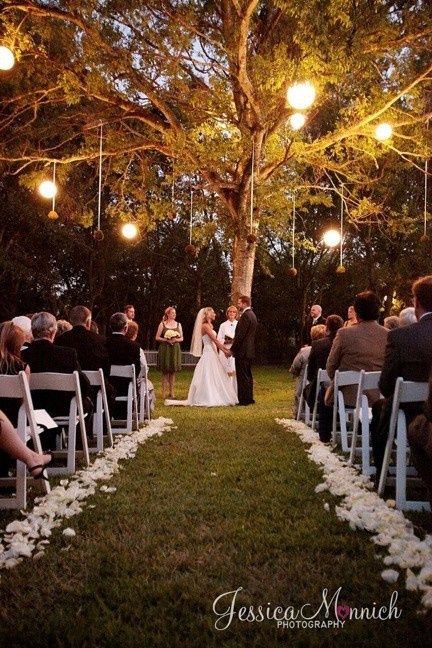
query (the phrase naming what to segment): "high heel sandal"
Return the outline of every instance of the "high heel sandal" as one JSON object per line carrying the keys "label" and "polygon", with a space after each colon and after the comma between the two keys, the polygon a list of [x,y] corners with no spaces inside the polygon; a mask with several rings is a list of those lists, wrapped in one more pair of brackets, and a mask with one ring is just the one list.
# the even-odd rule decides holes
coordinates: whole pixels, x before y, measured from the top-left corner
{"label": "high heel sandal", "polygon": [[[48,452],[43,454],[47,454],[51,455],[51,457],[50,461],[44,464],[42,464],[36,465],[31,468],[28,469],[30,473],[34,480],[41,479],[45,479],[43,480],[49,481],[49,479],[45,472],[46,467],[51,463],[52,459],[52,455]],[[37,475],[33,475],[33,471],[40,468],[42,468],[42,469]]]}

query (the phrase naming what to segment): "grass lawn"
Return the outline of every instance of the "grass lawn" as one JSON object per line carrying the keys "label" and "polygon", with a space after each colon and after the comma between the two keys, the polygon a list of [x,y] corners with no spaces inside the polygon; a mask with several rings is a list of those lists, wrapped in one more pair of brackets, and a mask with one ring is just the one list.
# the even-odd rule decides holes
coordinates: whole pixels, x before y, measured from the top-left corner
{"label": "grass lawn", "polygon": [[[292,384],[285,368],[256,367],[256,406],[227,408],[165,408],[160,405],[159,374],[152,372],[159,396],[156,415],[171,417],[179,428],[147,442],[112,482],[118,489],[114,495],[99,494],[88,501],[97,506],[64,523],[76,529],[77,537],[70,539],[57,530],[43,559],[36,561],[27,560],[15,569],[0,574],[0,646],[143,647],[270,646],[283,645],[307,648],[317,646],[431,647],[431,615],[418,614],[419,596],[406,593],[402,582],[390,586],[379,577],[384,567],[367,533],[355,532],[322,507],[327,500],[332,508],[336,500],[328,493],[317,495],[313,490],[320,481],[320,470],[310,462],[298,437],[275,423],[274,418],[291,416]],[[393,590],[398,590],[397,608],[402,612],[400,619],[349,621],[340,629],[281,629],[272,621],[249,623],[234,619],[227,630],[217,632],[212,608],[215,597],[241,587],[238,605],[298,607],[309,603],[317,611],[325,588],[332,594],[341,586],[341,602],[356,607],[388,605]],[[179,376],[176,397],[185,399],[192,372],[184,369]],[[229,607],[227,599],[218,609]],[[2,526],[7,517],[0,513]]]}

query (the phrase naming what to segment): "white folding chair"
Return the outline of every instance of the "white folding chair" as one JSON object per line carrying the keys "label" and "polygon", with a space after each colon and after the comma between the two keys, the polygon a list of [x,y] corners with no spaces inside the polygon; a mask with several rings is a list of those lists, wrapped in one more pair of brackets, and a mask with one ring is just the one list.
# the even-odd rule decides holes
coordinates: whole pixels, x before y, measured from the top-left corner
{"label": "white folding chair", "polygon": [[[120,419],[114,420],[112,430],[113,433],[131,433],[133,429],[138,429],[138,404],[135,365],[111,365],[110,376],[129,379],[127,396],[116,396],[116,402],[126,402],[127,406],[127,416],[126,420]],[[122,426],[118,427],[119,424],[125,422],[127,426]]]}
{"label": "white folding chair", "polygon": [[[39,437],[40,430],[37,426],[35,419],[33,406],[26,373],[22,371],[17,375],[0,375],[0,396],[3,398],[20,399],[22,403],[18,412],[17,433],[22,442],[25,444],[31,439],[33,443],[34,451],[42,455],[42,450]],[[0,498],[0,508],[8,509],[17,508],[26,508],[27,502],[27,478],[26,465],[22,462],[17,460],[16,465],[16,476],[15,480],[16,496],[10,497]],[[50,493],[50,486],[49,482],[45,480],[41,480],[44,489],[46,493]],[[0,483],[5,484],[10,483],[10,478],[1,478]]]}
{"label": "white folding chair", "polygon": [[328,386],[331,382],[327,372],[325,369],[319,369],[317,376],[317,382],[316,386],[314,403],[312,421],[312,431],[316,429],[317,416],[318,400],[318,395],[322,384]]}
{"label": "white folding chair", "polygon": [[[371,455],[370,434],[371,408],[370,409],[366,392],[370,390],[377,390],[381,371],[367,372],[361,369],[357,394],[356,405],[354,413],[354,417],[353,430],[349,463],[354,466],[355,459],[355,455],[360,453],[361,459],[361,465],[356,467],[361,468],[362,474],[369,476],[375,473],[375,467],[371,466],[370,459]],[[362,432],[360,436],[358,433],[358,429],[360,422]],[[357,448],[358,437],[360,437],[360,448]]]}
{"label": "white folding chair", "polygon": [[[75,371],[71,374],[56,373],[50,372],[34,373],[30,375],[30,388],[31,392],[45,390],[74,393],[70,401],[69,414],[66,416],[60,416],[52,417],[58,426],[64,430],[67,429],[67,463],[65,467],[48,468],[48,474],[74,474],[76,465],[76,457],[79,453],[83,455],[85,465],[90,465],[89,453],[84,418],[85,420],[78,372]],[[79,425],[81,436],[83,450],[77,452],[76,447],[76,431],[77,425]],[[55,451],[53,454],[58,457],[65,453]]]}
{"label": "white folding chair", "polygon": [[304,408],[304,420],[306,425],[310,425],[310,409],[304,397],[304,389],[308,383],[307,374],[308,365],[306,364],[303,376],[301,388],[301,392],[298,406],[296,420],[300,420]]}
{"label": "white folding chair", "polygon": [[342,387],[351,386],[358,386],[360,375],[360,371],[342,371],[336,370],[334,378],[334,396],[333,413],[332,440],[333,444],[337,444],[337,437],[338,433],[337,424],[337,418],[339,413],[339,429],[342,451],[346,453],[350,451],[347,423],[353,418],[354,408],[346,406]]}
{"label": "white folding chair", "polygon": [[84,370],[83,372],[89,380],[91,386],[97,388],[96,407],[93,417],[93,435],[96,439],[96,447],[89,447],[89,453],[102,452],[104,448],[104,437],[103,433],[104,421],[105,418],[106,431],[106,435],[108,439],[109,446],[113,447],[113,439],[111,425],[111,420],[107,398],[105,381],[103,371],[103,369],[97,370]]}
{"label": "white folding chair", "polygon": [[428,383],[420,382],[405,381],[400,376],[396,382],[393,399],[389,430],[382,468],[379,483],[378,494],[382,496],[386,484],[392,450],[396,442],[396,507],[402,510],[430,510],[430,504],[426,501],[406,501],[406,486],[407,476],[416,476],[417,474],[413,467],[407,467],[407,457],[409,450],[407,439],[406,414],[400,406],[404,403],[414,403],[424,402],[428,396]]}
{"label": "white folding chair", "polygon": [[145,370],[140,376],[139,393],[139,423],[144,424],[146,417],[149,423],[151,418],[151,413],[149,393],[147,373]]}

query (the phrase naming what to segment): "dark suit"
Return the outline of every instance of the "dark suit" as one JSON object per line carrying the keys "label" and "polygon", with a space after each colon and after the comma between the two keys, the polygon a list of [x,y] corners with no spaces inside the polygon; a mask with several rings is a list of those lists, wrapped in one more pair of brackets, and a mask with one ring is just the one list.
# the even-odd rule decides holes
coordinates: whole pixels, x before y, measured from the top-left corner
{"label": "dark suit", "polygon": [[[68,374],[78,370],[84,409],[91,412],[90,399],[90,385],[86,376],[82,374],[75,350],[58,346],[45,339],[36,339],[28,347],[22,351],[22,358],[30,367],[31,373],[54,372]],[[35,409],[46,409],[51,416],[68,416],[71,395],[66,392],[54,392],[46,390],[42,390],[31,393]]]}
{"label": "dark suit", "polygon": [[[111,333],[106,340],[106,347],[108,354],[109,365],[135,365],[137,379],[140,373],[140,348],[137,343],[129,340],[122,334],[118,333]],[[121,377],[110,377],[110,382],[114,387],[117,396],[127,395],[129,380]],[[114,412],[115,418],[122,418],[124,414],[124,404],[117,403]]]}
{"label": "dark suit", "polygon": [[[378,387],[385,398],[373,410],[373,419],[371,427],[372,447],[378,474],[381,469],[387,439],[392,403],[392,398],[397,378],[402,376],[403,380],[427,383],[432,365],[432,314],[427,314],[418,321],[412,325],[391,330],[388,334],[384,363]],[[407,415],[407,423],[409,424],[413,417],[421,412],[423,408],[420,403],[406,404],[404,408]]]}
{"label": "dark suit", "polygon": [[234,341],[230,349],[235,359],[236,374],[238,390],[238,399],[240,405],[248,405],[254,403],[253,394],[253,379],[251,369],[251,363],[255,356],[255,336],[257,325],[257,319],[252,310],[249,308],[244,310],[238,322],[235,333]]}
{"label": "dark suit", "polygon": [[94,371],[103,368],[105,376],[109,376],[109,360],[104,338],[81,325],[77,325],[70,330],[65,332],[55,339],[55,344],[59,346],[68,347],[76,350],[79,364],[83,370],[87,370]]}
{"label": "dark suit", "polygon": [[327,337],[318,340],[312,341],[311,348],[310,356],[309,354],[307,377],[310,384],[308,387],[307,402],[310,408],[313,408],[315,398],[317,377],[319,369],[325,369],[328,357],[332,346],[333,338]]}

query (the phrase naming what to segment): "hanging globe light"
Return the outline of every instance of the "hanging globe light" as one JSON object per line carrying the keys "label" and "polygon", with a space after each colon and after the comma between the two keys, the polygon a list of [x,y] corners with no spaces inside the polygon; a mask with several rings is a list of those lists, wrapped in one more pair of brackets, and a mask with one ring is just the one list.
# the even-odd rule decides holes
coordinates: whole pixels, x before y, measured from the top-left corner
{"label": "hanging globe light", "polygon": [[305,124],[306,120],[306,117],[301,113],[297,112],[297,113],[292,114],[289,119],[289,122],[292,129],[296,131],[301,129]]}
{"label": "hanging globe light", "polygon": [[328,247],[335,247],[340,244],[341,238],[340,233],[338,230],[334,229],[329,229],[324,233],[323,240],[324,244]]}
{"label": "hanging globe light", "polygon": [[39,193],[45,198],[50,199],[54,197],[57,193],[57,187],[54,182],[53,182],[49,180],[44,180],[39,186]]}
{"label": "hanging globe light", "polygon": [[388,123],[382,123],[378,125],[377,126],[375,130],[375,138],[379,141],[383,142],[390,139],[391,138],[393,133],[393,129],[391,125]]}
{"label": "hanging globe light", "polygon": [[297,83],[289,87],[287,94],[287,99],[290,106],[297,110],[303,110],[309,108],[314,102],[316,95],[315,87],[309,82],[305,82],[303,83]]}
{"label": "hanging globe light", "polygon": [[127,223],[122,226],[121,231],[123,237],[130,240],[136,238],[138,234],[138,228],[135,224],[131,223]]}
{"label": "hanging globe light", "polygon": [[12,51],[8,47],[4,46],[0,46],[0,70],[6,71],[11,69],[14,65],[15,61],[15,57]]}

